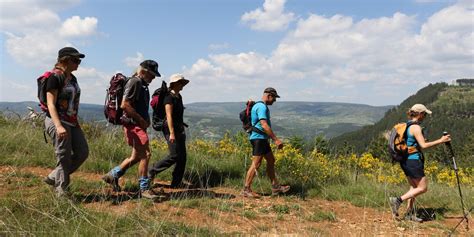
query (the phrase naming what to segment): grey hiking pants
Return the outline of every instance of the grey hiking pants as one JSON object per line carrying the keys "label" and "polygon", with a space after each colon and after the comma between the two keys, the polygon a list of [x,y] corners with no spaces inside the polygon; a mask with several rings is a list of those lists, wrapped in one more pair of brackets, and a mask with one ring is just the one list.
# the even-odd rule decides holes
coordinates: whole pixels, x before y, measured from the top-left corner
{"label": "grey hiking pants", "polygon": [[74,127],[63,123],[63,127],[67,130],[68,137],[59,141],[56,132],[56,128],[51,118],[47,117],[45,119],[45,127],[46,131],[51,138],[53,143],[57,162],[56,168],[48,175],[48,178],[55,181],[55,189],[59,192],[65,192],[70,182],[70,175],[79,168],[82,163],[87,159],[89,152],[88,145],[83,132],[79,126]]}

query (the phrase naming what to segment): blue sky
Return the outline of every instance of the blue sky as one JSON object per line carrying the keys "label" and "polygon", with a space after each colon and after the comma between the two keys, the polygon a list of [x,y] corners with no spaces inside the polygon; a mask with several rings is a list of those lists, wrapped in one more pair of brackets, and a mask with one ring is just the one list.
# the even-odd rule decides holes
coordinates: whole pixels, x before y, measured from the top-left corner
{"label": "blue sky", "polygon": [[[170,74],[181,73],[192,81],[183,91],[184,103],[208,101],[243,101],[249,98],[258,99],[266,86],[276,87],[283,101],[326,101],[360,103],[375,105],[399,104],[405,98],[430,83],[474,77],[474,26],[473,1],[387,0],[338,1],[282,0],[253,1],[249,0],[173,0],[162,1],[140,0],[133,1],[117,0],[1,0],[0,5],[1,54],[0,69],[0,101],[35,101],[36,77],[54,65],[58,49],[65,46],[74,46],[87,55],[76,74],[82,89],[82,102],[99,104],[103,102],[108,81],[115,72],[131,73],[141,60],[150,59],[158,61],[163,80],[168,81]],[[158,78],[150,85],[151,89],[159,86]]]}

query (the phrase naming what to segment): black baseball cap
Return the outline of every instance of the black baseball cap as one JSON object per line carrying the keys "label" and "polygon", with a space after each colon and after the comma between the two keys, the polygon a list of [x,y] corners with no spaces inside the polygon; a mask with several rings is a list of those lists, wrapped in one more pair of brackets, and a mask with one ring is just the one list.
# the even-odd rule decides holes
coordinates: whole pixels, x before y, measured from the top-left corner
{"label": "black baseball cap", "polygon": [[72,56],[80,58],[84,58],[85,56],[85,55],[81,53],[76,49],[72,47],[64,47],[58,51],[58,58],[61,58],[65,56]]}
{"label": "black baseball cap", "polygon": [[280,98],[280,97],[277,93],[277,92],[274,88],[270,87],[267,87],[264,91],[264,93],[268,93],[275,97],[276,98]]}
{"label": "black baseball cap", "polygon": [[161,75],[158,71],[158,63],[156,61],[152,60],[146,60],[141,63],[140,62],[140,66],[147,70],[151,73],[157,77],[161,77]]}

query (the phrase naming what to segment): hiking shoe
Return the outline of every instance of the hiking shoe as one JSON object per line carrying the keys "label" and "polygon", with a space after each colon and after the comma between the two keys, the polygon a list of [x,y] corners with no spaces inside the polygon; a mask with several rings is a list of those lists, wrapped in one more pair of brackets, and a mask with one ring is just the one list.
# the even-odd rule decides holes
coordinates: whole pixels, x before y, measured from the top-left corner
{"label": "hiking shoe", "polygon": [[49,185],[54,187],[55,183],[55,180],[50,178],[47,176],[43,179],[43,182]]}
{"label": "hiking shoe", "polygon": [[244,189],[241,193],[241,194],[243,197],[252,198],[260,198],[260,195],[254,192],[250,189],[248,188],[244,188]]}
{"label": "hiking shoe", "polygon": [[146,189],[148,190],[141,190],[140,193],[140,197],[143,198],[152,199],[156,199],[160,197],[161,196],[163,196],[164,192],[162,193],[157,193],[151,189]]}
{"label": "hiking shoe", "polygon": [[398,210],[401,204],[401,203],[398,199],[397,197],[390,197],[389,200],[390,205],[392,214],[394,217],[398,217],[399,215]]}
{"label": "hiking shoe", "polygon": [[423,219],[418,217],[414,214],[406,214],[404,218],[404,219],[408,221],[412,221],[420,223],[423,222]]}
{"label": "hiking shoe", "polygon": [[289,191],[290,190],[290,186],[288,185],[278,185],[276,186],[272,186],[272,196],[273,196],[285,193]]}
{"label": "hiking shoe", "polygon": [[172,184],[171,183],[170,188],[175,189],[190,189],[192,187],[192,183],[185,181],[183,181],[177,184]]}
{"label": "hiking shoe", "polygon": [[118,182],[119,180],[119,178],[114,178],[110,172],[108,173],[102,177],[102,180],[107,183],[111,185],[114,192],[120,192],[121,190],[121,189]]}
{"label": "hiking shoe", "polygon": [[55,191],[55,195],[57,198],[64,199],[71,199],[71,195],[68,191],[61,188],[56,188]]}

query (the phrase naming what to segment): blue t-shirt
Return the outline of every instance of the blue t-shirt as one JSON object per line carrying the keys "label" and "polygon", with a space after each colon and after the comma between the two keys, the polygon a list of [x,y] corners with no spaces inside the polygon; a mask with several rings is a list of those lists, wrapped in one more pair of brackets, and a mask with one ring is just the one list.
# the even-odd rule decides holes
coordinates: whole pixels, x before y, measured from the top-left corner
{"label": "blue t-shirt", "polygon": [[[419,147],[418,142],[417,143],[415,136],[410,133],[410,129],[408,127],[407,132],[407,146],[414,146],[418,148]],[[419,160],[420,158],[420,153],[418,152],[410,154],[409,155],[407,159],[414,160]]]}
{"label": "blue t-shirt", "polygon": [[[270,114],[270,112],[268,108],[263,101],[259,101],[255,103],[256,104],[252,107],[251,114],[251,125],[255,127],[263,132],[264,130],[260,122],[262,119],[266,120],[269,126],[271,127]],[[252,132],[249,138],[250,140],[261,139],[267,139],[270,137],[266,134],[261,134],[257,132],[253,131]]]}

